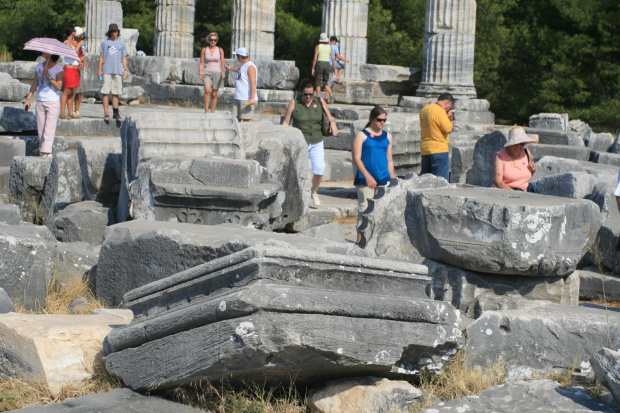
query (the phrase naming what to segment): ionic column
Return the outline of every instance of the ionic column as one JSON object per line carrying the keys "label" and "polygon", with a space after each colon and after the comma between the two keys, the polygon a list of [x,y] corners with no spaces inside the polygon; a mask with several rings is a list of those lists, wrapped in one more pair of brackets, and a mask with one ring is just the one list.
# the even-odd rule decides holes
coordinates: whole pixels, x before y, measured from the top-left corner
{"label": "ionic column", "polygon": [[232,49],[233,51],[240,47],[245,47],[249,51],[251,60],[273,60],[274,56],[275,8],[276,0],[233,0],[232,19]]}
{"label": "ionic column", "polygon": [[361,79],[360,72],[360,66],[367,63],[367,38],[368,16],[368,6],[369,0],[323,0],[322,32],[326,32],[329,37],[334,36],[338,37],[341,54],[351,62],[346,65],[343,78],[352,80]]}
{"label": "ionic column", "polygon": [[86,31],[85,38],[88,52],[92,54],[99,54],[99,49],[101,42],[107,38],[106,33],[110,24],[115,23],[122,29],[123,23],[123,15],[122,6],[120,1],[94,0],[86,0],[85,5],[85,21]]}
{"label": "ionic column", "polygon": [[426,15],[423,68],[422,81],[416,93],[419,96],[433,97],[443,92],[448,92],[459,98],[476,98],[476,92],[473,80],[474,52],[476,16],[476,0],[426,0]]}
{"label": "ionic column", "polygon": [[164,56],[178,58],[192,58],[194,39],[193,33],[194,27],[195,0],[156,0],[156,15],[155,30],[156,28],[155,39],[154,54],[157,56]]}

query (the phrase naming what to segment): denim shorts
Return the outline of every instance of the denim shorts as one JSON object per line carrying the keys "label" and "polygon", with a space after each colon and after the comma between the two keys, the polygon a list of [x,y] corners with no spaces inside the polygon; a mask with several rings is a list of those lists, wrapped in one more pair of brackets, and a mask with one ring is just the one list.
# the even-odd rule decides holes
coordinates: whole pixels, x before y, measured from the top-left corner
{"label": "denim shorts", "polygon": [[428,155],[422,155],[421,175],[423,174],[430,173],[436,176],[442,177],[449,181],[450,173],[450,163],[449,152],[443,152],[445,153],[440,153]]}

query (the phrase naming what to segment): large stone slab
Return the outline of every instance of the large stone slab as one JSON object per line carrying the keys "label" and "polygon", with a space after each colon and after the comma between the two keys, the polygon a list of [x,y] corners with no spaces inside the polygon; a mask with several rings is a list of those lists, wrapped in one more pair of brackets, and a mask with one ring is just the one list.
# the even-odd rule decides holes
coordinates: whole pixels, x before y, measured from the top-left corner
{"label": "large stone slab", "polygon": [[589,270],[593,267],[586,267],[588,268],[576,271],[579,277],[579,300],[595,300],[605,302],[620,302],[620,277],[613,274],[608,275]]}
{"label": "large stone slab", "polygon": [[25,413],[80,413],[95,412],[118,413],[132,412],[141,413],[199,413],[204,411],[202,411],[183,404],[175,403],[159,397],[151,396],[145,396],[125,388],[119,388],[105,393],[95,393],[76,398],[69,398],[61,403],[56,403],[40,406],[34,406],[17,410],[14,412]]}
{"label": "large stone slab", "polygon": [[54,394],[58,394],[63,386],[70,385],[79,386],[92,377],[94,364],[102,355],[102,342],[112,329],[131,321],[131,312],[117,310],[117,315],[62,315],[40,314],[20,314],[16,313],[0,314],[0,334],[3,338],[3,345],[0,349],[0,358],[4,361],[0,366],[0,374],[5,377],[44,385]]}
{"label": "large stone slab", "polygon": [[502,413],[543,412],[570,413],[579,413],[600,412],[611,413],[615,410],[598,400],[593,398],[582,388],[576,388],[562,387],[559,383],[549,380],[534,380],[532,381],[511,381],[505,384],[491,387],[478,395],[467,396],[462,398],[440,403],[427,409],[422,409],[420,413],[451,413],[455,412],[496,413],[500,407]]}
{"label": "large stone slab", "polygon": [[[120,376],[131,389],[169,388],[201,378],[216,380],[224,378],[236,382],[244,380],[287,382],[294,373],[298,384],[338,376],[371,374],[390,377],[401,374],[416,374],[422,369],[440,370],[462,341],[461,332],[456,326],[460,319],[453,308],[428,299],[424,291],[428,277],[418,275],[425,270],[423,266],[373,259],[349,257],[301,250],[265,247],[248,249],[193,268],[127,293],[123,300],[136,316],[132,324],[109,335],[106,343],[112,352],[106,358],[106,366],[111,373]],[[350,283],[352,275],[361,282]],[[203,351],[215,346],[217,351]],[[389,330],[390,340],[384,340]]]}
{"label": "large stone slab", "polygon": [[430,286],[430,297],[434,299],[449,302],[470,318],[479,318],[484,311],[512,310],[532,306],[536,301],[541,300],[567,305],[577,305],[580,297],[580,278],[577,272],[563,277],[525,277],[469,271],[427,259],[424,263],[429,269],[429,275],[432,280]]}
{"label": "large stone slab", "polygon": [[37,130],[35,114],[32,112],[27,112],[23,110],[21,104],[12,104],[16,106],[0,105],[0,132],[14,132],[35,131]]}
{"label": "large stone slab", "polygon": [[591,148],[593,151],[606,152],[610,149],[614,141],[614,137],[609,133],[592,133],[587,143],[587,147]]}
{"label": "large stone slab", "polygon": [[610,390],[616,401],[620,404],[620,352],[612,350],[604,347],[590,358],[590,363],[592,366],[596,376],[597,380]]}
{"label": "large stone slab", "polygon": [[595,241],[590,250],[582,260],[582,264],[594,266],[617,274],[620,273],[620,221],[615,217],[609,216],[604,222],[597,233]]}
{"label": "large stone slab", "polygon": [[12,300],[8,294],[4,289],[0,287],[0,314],[8,313],[11,312],[15,312],[15,308],[13,303]]}
{"label": "large stone slab", "polygon": [[0,72],[4,72],[11,76],[12,78],[30,81],[34,79],[35,75],[35,70],[37,63],[36,61],[15,61],[11,62],[0,62]]}
{"label": "large stone slab", "polygon": [[585,146],[584,140],[580,134],[576,132],[565,130],[559,130],[528,127],[530,128],[525,128],[526,134],[539,135],[539,143],[546,144],[569,145],[583,147]]}
{"label": "large stone slab", "polygon": [[569,370],[573,368],[586,371],[590,369],[589,359],[596,351],[604,346],[616,348],[620,345],[620,311],[594,306],[568,306],[557,304],[550,304],[542,307],[518,310],[490,311],[483,313],[481,317],[467,327],[467,335],[468,339],[465,348],[466,365],[471,366],[485,366],[495,363],[501,358],[506,366],[509,377],[517,377],[530,376],[537,373],[546,374],[559,370]]}
{"label": "large stone slab", "polygon": [[66,242],[74,242],[81,241],[86,242],[91,245],[98,245],[102,243],[104,232],[106,227],[115,223],[114,217],[112,211],[101,204],[94,201],[85,201],[71,204],[55,215],[50,225],[51,230],[59,241]]}
{"label": "large stone slab", "polygon": [[80,202],[84,199],[82,175],[77,151],[66,151],[54,156],[45,183],[40,209],[42,213],[42,218],[44,223],[50,226],[56,213],[72,203]]}
{"label": "large stone slab", "polygon": [[[404,176],[409,172],[420,173],[421,158],[420,149],[420,135],[419,116],[403,112],[401,113],[390,113],[388,120],[385,125],[385,129],[393,135],[393,158],[395,171],[398,176]],[[364,120],[356,122],[356,130],[362,129],[368,121]]]}
{"label": "large stone slab", "polygon": [[21,211],[23,220],[30,222],[39,222],[42,218],[43,214],[40,210],[40,204],[45,183],[52,163],[52,159],[39,157],[27,157],[14,157],[10,168],[9,195],[11,202],[19,206]]}
{"label": "large stone slab", "polygon": [[23,101],[27,94],[29,90],[29,86],[23,83],[16,79],[13,79],[10,75],[6,73],[0,72],[0,101],[6,101],[19,102]]}
{"label": "large stone slab", "polygon": [[569,128],[568,114],[548,113],[541,113],[530,116],[529,121],[529,127],[533,128],[537,128],[559,130],[568,130]]}
{"label": "large stone slab", "polygon": [[585,198],[591,200],[597,204],[601,210],[603,218],[606,219],[611,216],[619,219],[620,215],[616,198],[614,194],[617,185],[614,183],[600,182],[595,184],[592,193]]}
{"label": "large stone slab", "polygon": [[466,183],[467,172],[472,168],[474,161],[474,146],[458,146],[454,145],[451,150],[450,165],[450,183]]}
{"label": "large stone slab", "polygon": [[588,250],[602,221],[598,206],[590,201],[546,196],[520,192],[481,188],[459,188],[455,189],[434,189],[423,191],[408,191],[407,198],[406,221],[410,240],[422,256],[469,270],[503,274],[546,276],[564,276],[573,272],[578,262]]}
{"label": "large stone slab", "polygon": [[78,280],[81,282],[88,280],[90,284],[94,286],[94,277],[100,249],[100,246],[93,246],[84,242],[56,242],[54,245],[54,281],[60,285],[73,283]]}
{"label": "large stone slab", "polygon": [[369,82],[394,82],[419,83],[422,69],[410,67],[365,64],[360,66],[360,75],[363,80]]}
{"label": "large stone slab", "polygon": [[549,175],[537,180],[530,181],[540,194],[579,199],[585,198],[592,193],[594,184],[596,183],[594,176],[584,172],[569,172],[559,174]]}
{"label": "large stone slab", "polygon": [[0,136],[0,167],[10,166],[14,156],[26,156],[26,151],[25,142],[15,137],[7,136]]}
{"label": "large stone slab", "polygon": [[536,144],[529,144],[525,147],[531,152],[533,160],[536,162],[540,159],[546,156],[554,156],[554,157],[570,159],[581,161],[589,161],[592,150],[591,149],[582,147],[565,145],[555,145],[538,143]]}
{"label": "large stone slab", "polygon": [[78,149],[79,161],[82,173],[85,200],[97,201],[108,207],[112,207],[116,210],[121,182],[122,169],[121,142],[118,137],[110,138],[102,138],[80,140]]}
{"label": "large stone slab", "polygon": [[413,83],[392,82],[394,83],[347,80],[343,85],[333,85],[334,98],[336,102],[352,104],[373,105],[391,105],[395,106],[399,104],[399,101],[402,96],[413,95],[417,84]]}
{"label": "large stone slab", "polygon": [[4,288],[14,302],[29,310],[44,307],[47,288],[51,280],[54,266],[54,257],[52,247],[53,236],[47,227],[36,226],[31,224],[15,225],[0,224],[0,287]]}
{"label": "large stone slab", "polygon": [[5,205],[0,203],[0,223],[11,225],[15,225],[19,224],[21,217],[20,209],[18,205],[10,204]]}
{"label": "large stone slab", "polygon": [[592,133],[591,127],[586,123],[578,119],[576,120],[570,120],[568,123],[568,129],[579,133],[586,142],[589,140]]}
{"label": "large stone slab", "polygon": [[592,162],[616,166],[620,166],[620,154],[616,154],[603,152],[592,151]]}
{"label": "large stone slab", "polygon": [[473,158],[473,164],[466,174],[466,184],[488,187],[493,186],[494,168],[494,154],[501,150],[507,141],[508,135],[508,129],[503,129],[483,135],[475,144]]}
{"label": "large stone slab", "polygon": [[[265,244],[286,246],[290,245],[310,250],[358,256],[369,256],[366,252],[353,245],[300,236],[266,232],[229,224],[213,226],[194,225],[170,222],[140,221],[130,221],[125,223],[113,225],[106,230],[97,269],[97,296],[111,305],[119,305],[124,294],[130,290],[169,276],[180,271],[255,245]],[[125,270],[132,267],[130,272]]]}

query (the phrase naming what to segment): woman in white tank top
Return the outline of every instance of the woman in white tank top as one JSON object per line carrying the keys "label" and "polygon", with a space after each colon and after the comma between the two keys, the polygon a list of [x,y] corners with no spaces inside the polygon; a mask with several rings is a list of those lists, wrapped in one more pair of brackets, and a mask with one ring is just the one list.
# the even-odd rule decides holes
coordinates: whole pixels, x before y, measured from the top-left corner
{"label": "woman in white tank top", "polygon": [[211,113],[214,113],[218,98],[218,90],[221,83],[226,72],[224,54],[223,48],[216,46],[219,39],[217,33],[213,32],[207,36],[208,47],[202,48],[200,57],[199,70],[201,80],[203,81],[205,94],[204,95],[205,113],[209,113],[209,99],[211,107]]}

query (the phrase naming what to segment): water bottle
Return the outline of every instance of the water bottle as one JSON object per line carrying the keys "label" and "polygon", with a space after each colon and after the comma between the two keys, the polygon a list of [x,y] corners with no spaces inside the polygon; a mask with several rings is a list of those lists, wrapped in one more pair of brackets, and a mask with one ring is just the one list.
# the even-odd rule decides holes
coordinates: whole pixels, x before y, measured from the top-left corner
{"label": "water bottle", "polygon": [[103,87],[104,79],[104,77],[103,76],[99,76],[100,86],[101,87]]}

